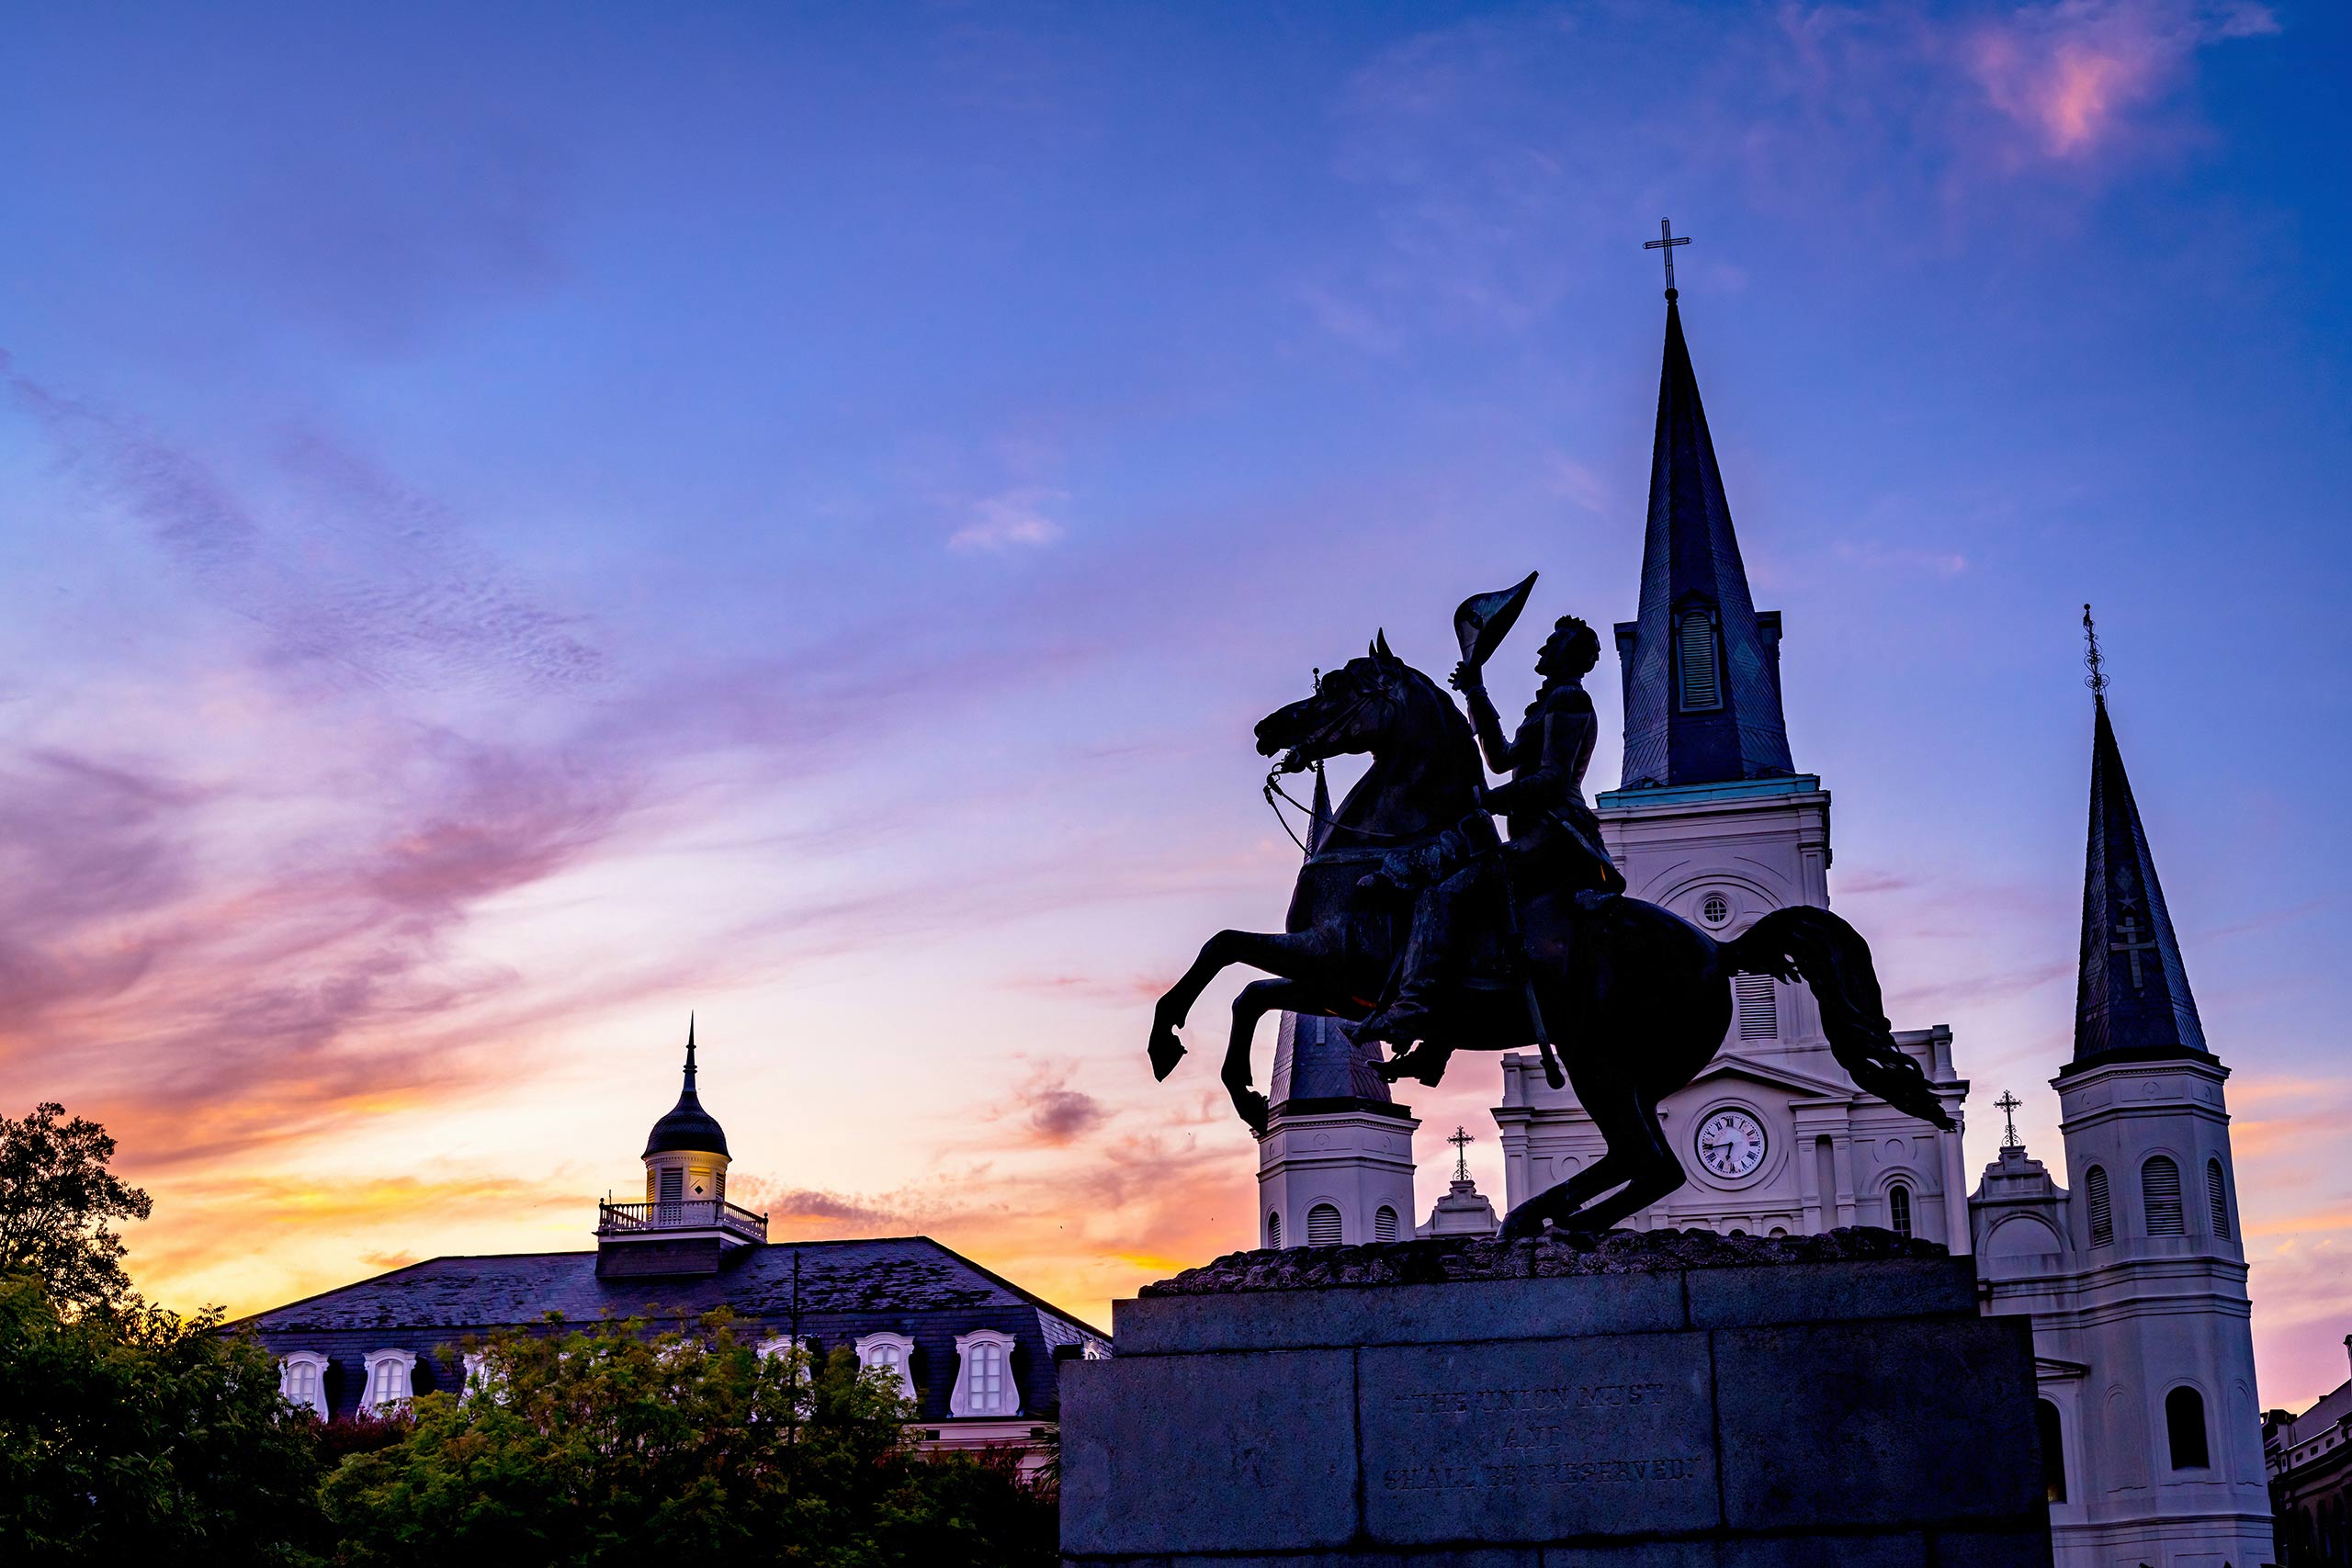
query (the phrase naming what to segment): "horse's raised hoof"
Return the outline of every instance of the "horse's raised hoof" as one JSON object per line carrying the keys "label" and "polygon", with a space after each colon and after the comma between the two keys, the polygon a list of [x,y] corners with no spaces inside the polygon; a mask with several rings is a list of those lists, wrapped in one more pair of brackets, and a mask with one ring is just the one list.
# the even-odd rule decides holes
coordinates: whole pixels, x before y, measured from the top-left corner
{"label": "horse's raised hoof", "polygon": [[1269,1116],[1269,1102],[1264,1095],[1253,1089],[1232,1090],[1231,1099],[1240,1117],[1255,1134],[1262,1136],[1267,1131]]}
{"label": "horse's raised hoof", "polygon": [[1171,1025],[1158,1025],[1153,1031],[1148,1047],[1148,1055],[1156,1080],[1163,1082],[1187,1052]]}

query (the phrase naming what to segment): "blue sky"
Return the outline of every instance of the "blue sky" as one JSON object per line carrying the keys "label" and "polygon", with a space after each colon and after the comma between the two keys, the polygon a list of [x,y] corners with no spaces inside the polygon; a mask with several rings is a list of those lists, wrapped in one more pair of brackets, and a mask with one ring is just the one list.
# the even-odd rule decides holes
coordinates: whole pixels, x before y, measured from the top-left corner
{"label": "blue sky", "polygon": [[[1759,604],[1783,611],[1792,746],[1837,795],[1835,899],[1875,942],[1898,1025],[1951,1022],[1976,1093],[1970,1158],[1992,1157],[1992,1095],[2016,1088],[2030,1145],[2056,1160],[2054,1074],[2070,1029],[2089,722],[2075,621],[2093,600],[2110,652],[2116,718],[2235,1109],[2266,1403],[2296,1403],[2338,1382],[2352,1178],[2344,1175],[2346,593],[2346,17],[2333,6],[2066,0],[2063,4],[729,7],[20,7],[0,24],[0,1091],[102,1114],[161,1201],[133,1256],[155,1289],[255,1307],[419,1253],[576,1245],[587,1195],[631,1184],[637,1137],[669,1100],[684,1011],[701,1010],[709,1098],[783,1231],[928,1229],[1082,1308],[1247,1237],[1250,1147],[1200,1064],[1161,1087],[1142,1069],[1145,1001],[1212,929],[1277,921],[1294,855],[1258,802],[1249,727],[1384,626],[1401,653],[1442,671],[1453,602],[1541,568],[1538,614],[1631,615],[1661,326],[1655,225],[1672,214],[1690,342]],[[1494,1067],[1472,1063],[1419,1102],[1429,1144],[1493,1102]]]}

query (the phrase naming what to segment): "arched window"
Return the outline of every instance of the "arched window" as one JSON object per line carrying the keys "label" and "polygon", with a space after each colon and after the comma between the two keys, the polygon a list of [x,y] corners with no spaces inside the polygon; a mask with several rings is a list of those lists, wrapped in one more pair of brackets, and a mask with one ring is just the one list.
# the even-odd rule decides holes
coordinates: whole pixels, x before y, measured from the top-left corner
{"label": "arched window", "polygon": [[951,1413],[956,1416],[1012,1416],[1019,1413],[1020,1400],[1009,1360],[1015,1342],[1010,1335],[995,1330],[981,1330],[959,1337],[956,1341],[961,1370],[950,1400]]}
{"label": "arched window", "polygon": [[2169,1156],[2159,1155],[2151,1156],[2143,1167],[2143,1202],[2147,1233],[2152,1235],[2177,1235],[2185,1234],[2185,1219],[2178,1166]]}
{"label": "arched window", "polygon": [[1281,1216],[1278,1212],[1270,1212],[1268,1218],[1267,1232],[1269,1247],[1278,1249],[1283,1247]]}
{"label": "arched window", "polygon": [[2174,1470],[2206,1469],[2210,1465],[2203,1400],[2194,1388],[2185,1386],[2174,1389],[2165,1396],[2165,1408],[2171,1466]]}
{"label": "arched window", "polygon": [[2060,1414],[2055,1404],[2046,1398],[2037,1401],[2037,1420],[2041,1453],[2041,1464],[2046,1500],[2051,1503],[2064,1503],[2067,1499],[2064,1458],[2063,1429]]}
{"label": "arched window", "polygon": [[1703,607],[1688,610],[1680,619],[1677,632],[1679,702],[1683,711],[1708,711],[1721,706],[1721,688],[1714,618],[1711,610]]}
{"label": "arched window", "polygon": [[896,1380],[901,1396],[911,1399],[916,1396],[910,1371],[913,1342],[909,1337],[893,1333],[875,1333],[854,1340],[854,1349],[861,1365],[867,1369],[888,1371]]}
{"label": "arched window", "polygon": [[383,1416],[394,1412],[411,1397],[413,1390],[412,1371],[417,1358],[413,1352],[390,1348],[368,1353],[365,1359],[366,1377],[359,1409],[363,1415]]}
{"label": "arched window", "polygon": [[2211,1231],[2217,1238],[2229,1239],[2232,1234],[2229,1214],[2224,1170],[2218,1158],[2208,1159],[2207,1179]]}
{"label": "arched window", "polygon": [[1306,1245],[1310,1247],[1338,1246],[1342,1241],[1342,1220],[1340,1211],[1330,1204],[1321,1203],[1311,1207],[1306,1221]]}
{"label": "arched window", "polygon": [[2113,1224],[2108,1177],[2102,1167],[2093,1166],[2087,1169],[2085,1179],[2091,1246],[2096,1247],[2110,1245],[2113,1241]]}
{"label": "arched window", "polygon": [[324,1375],[329,1358],[318,1352],[293,1352],[281,1360],[281,1395],[294,1404],[310,1409],[322,1420],[329,1418],[329,1410],[324,1393]]}
{"label": "arched window", "polygon": [[1913,1234],[1913,1223],[1911,1193],[1905,1184],[1897,1181],[1888,1189],[1888,1206],[1890,1227],[1899,1235],[1909,1238]]}
{"label": "arched window", "polygon": [[1374,1239],[1379,1242],[1393,1242],[1397,1239],[1398,1226],[1398,1216],[1393,1208],[1383,1204],[1376,1212],[1374,1224]]}

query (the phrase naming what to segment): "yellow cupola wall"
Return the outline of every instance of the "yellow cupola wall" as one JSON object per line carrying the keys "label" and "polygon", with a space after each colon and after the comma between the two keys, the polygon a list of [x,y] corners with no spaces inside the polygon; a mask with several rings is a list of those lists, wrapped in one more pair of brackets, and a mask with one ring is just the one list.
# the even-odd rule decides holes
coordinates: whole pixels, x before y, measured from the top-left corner
{"label": "yellow cupola wall", "polygon": [[675,1106],[653,1125],[642,1156],[646,1170],[646,1202],[662,1204],[725,1201],[726,1177],[730,1159],[723,1130],[701,1104],[697,1095],[695,1030],[690,1017],[682,1093]]}

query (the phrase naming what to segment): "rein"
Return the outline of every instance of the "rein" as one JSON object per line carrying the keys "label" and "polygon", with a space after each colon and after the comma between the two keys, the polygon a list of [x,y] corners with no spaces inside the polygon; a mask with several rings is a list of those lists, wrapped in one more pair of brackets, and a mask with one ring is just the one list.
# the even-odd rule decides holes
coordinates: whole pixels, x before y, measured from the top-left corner
{"label": "rein", "polygon": [[[1287,803],[1309,819],[1311,837],[1314,827],[1337,827],[1336,817],[1320,814],[1308,805],[1296,801],[1279,783],[1283,772],[1278,765],[1267,777],[1261,793],[1287,835],[1303,854],[1311,860],[1326,858],[1329,852],[1312,851],[1292,828],[1276,799]],[[1369,839],[1391,842],[1404,841],[1420,835],[1382,832],[1351,826],[1351,831]],[[1322,765],[1319,761],[1314,764],[1319,773]]]}

